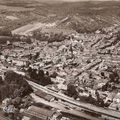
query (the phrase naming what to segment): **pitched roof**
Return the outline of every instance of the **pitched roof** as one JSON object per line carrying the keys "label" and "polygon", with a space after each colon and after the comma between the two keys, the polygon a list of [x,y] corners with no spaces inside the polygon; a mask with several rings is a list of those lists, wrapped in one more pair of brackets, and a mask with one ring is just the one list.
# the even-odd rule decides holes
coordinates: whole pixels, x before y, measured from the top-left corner
{"label": "pitched roof", "polygon": [[55,111],[42,108],[34,106],[31,106],[26,112],[26,113],[31,115],[32,116],[39,118],[43,120],[47,120],[50,116],[51,118],[55,112]]}
{"label": "pitched roof", "polygon": [[54,100],[54,97],[53,96],[46,93],[42,91],[39,90],[35,92],[36,95],[48,101]]}

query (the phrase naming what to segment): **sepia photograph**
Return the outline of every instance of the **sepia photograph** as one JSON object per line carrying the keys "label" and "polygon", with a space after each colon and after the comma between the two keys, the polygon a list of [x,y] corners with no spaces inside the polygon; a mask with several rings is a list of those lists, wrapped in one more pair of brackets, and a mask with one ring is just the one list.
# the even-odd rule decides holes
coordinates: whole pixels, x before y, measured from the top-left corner
{"label": "sepia photograph", "polygon": [[0,0],[0,120],[120,120],[120,0]]}

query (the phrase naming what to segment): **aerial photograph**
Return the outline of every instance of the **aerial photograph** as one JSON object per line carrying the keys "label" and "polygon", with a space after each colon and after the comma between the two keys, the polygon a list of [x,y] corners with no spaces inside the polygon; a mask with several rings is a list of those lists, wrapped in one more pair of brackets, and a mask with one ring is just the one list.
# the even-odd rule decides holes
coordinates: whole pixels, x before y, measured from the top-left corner
{"label": "aerial photograph", "polygon": [[120,0],[0,0],[0,120],[120,120]]}

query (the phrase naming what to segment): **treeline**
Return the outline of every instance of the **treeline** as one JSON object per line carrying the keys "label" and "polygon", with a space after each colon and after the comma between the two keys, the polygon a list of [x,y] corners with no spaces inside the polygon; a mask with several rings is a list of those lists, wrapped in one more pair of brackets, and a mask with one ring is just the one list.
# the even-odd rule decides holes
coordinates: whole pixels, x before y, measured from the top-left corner
{"label": "treeline", "polygon": [[8,37],[12,36],[12,34],[10,30],[6,28],[2,28],[4,29],[0,29],[0,36],[10,36]]}
{"label": "treeline", "polygon": [[0,44],[4,44],[8,41],[12,42],[19,41],[30,43],[31,43],[31,38],[33,38],[37,40],[43,41],[54,42],[60,42],[66,40],[64,39],[68,39],[67,35],[63,34],[63,32],[59,33],[52,33],[54,32],[50,33],[44,33],[40,31],[34,31],[32,37],[30,36],[26,36],[16,35],[12,35],[11,31],[10,31],[7,29],[2,29],[4,30],[0,30]]}
{"label": "treeline", "polygon": [[92,33],[93,33],[97,31],[98,29],[102,29],[102,26],[101,26],[97,24],[85,25],[86,24],[76,23],[72,23],[72,26],[71,26],[73,30],[74,30],[79,33],[89,33],[87,34]]}
{"label": "treeline", "polygon": [[13,35],[12,34],[10,30],[5,28],[6,29],[0,29],[0,44],[5,44],[7,41],[14,42],[18,41],[21,42],[19,41],[24,42],[31,43],[31,37],[29,36]]}
{"label": "treeline", "polygon": [[44,33],[40,31],[34,31],[33,34],[33,38],[34,38],[41,41],[55,42],[59,42],[63,41],[68,37],[62,33],[64,32],[58,33]]}

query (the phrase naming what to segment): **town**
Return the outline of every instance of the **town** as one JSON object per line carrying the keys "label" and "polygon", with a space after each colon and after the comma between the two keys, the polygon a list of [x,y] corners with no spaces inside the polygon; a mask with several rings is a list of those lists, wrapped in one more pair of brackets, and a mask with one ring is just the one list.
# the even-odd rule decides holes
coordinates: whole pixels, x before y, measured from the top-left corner
{"label": "town", "polygon": [[[5,5],[4,1],[0,3],[3,9],[0,8],[1,13],[3,18],[7,14],[13,11],[14,15],[8,15],[4,18],[8,20],[3,21],[3,26],[6,22],[6,27],[1,26],[0,31],[0,84],[0,119],[3,120],[119,120],[120,118],[120,75],[120,27],[118,23],[115,23],[110,26],[104,26],[101,28],[92,30],[88,28],[83,28],[78,25],[76,29],[71,29],[65,28],[65,24],[70,24],[71,17],[69,16],[56,21],[48,23],[46,22],[35,21],[35,20],[28,18],[28,21],[21,22],[18,17],[13,17],[18,14],[21,14],[21,18],[23,13],[27,12],[33,16],[32,12],[33,13],[37,11],[31,8],[38,5],[30,3],[24,9],[15,7],[11,8],[11,4],[8,0]],[[56,17],[53,13],[51,16],[47,16],[47,18],[51,17],[51,19]],[[8,26],[9,21],[14,26]],[[36,15],[38,20],[41,15]],[[23,6],[22,1],[18,5]],[[59,3],[60,5],[66,3]],[[17,5],[17,3],[13,5],[17,6]],[[56,3],[54,3],[56,8]],[[83,3],[86,5],[87,3]]]}

